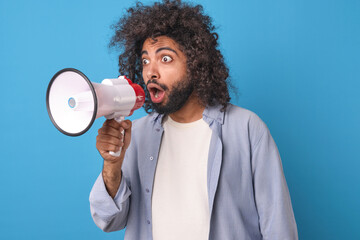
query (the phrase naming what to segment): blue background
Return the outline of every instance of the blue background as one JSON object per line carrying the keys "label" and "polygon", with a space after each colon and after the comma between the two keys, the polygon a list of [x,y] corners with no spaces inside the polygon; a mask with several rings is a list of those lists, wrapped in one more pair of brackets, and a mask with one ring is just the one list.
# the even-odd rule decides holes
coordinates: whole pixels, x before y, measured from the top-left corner
{"label": "blue background", "polygon": [[[360,129],[360,1],[328,0],[305,0],[301,1],[269,0],[227,1],[210,0],[201,2],[206,12],[212,17],[220,35],[220,46],[230,70],[233,82],[238,88],[238,97],[233,93],[232,102],[256,112],[268,125],[281,153],[284,169],[291,195],[300,239],[360,239],[359,225],[360,213],[359,139]],[[95,147],[95,138],[104,118],[96,121],[94,125],[86,134],[76,138],[66,136],[57,131],[50,121],[46,109],[45,96],[48,83],[55,72],[66,67],[73,67],[81,70],[94,82],[118,76],[116,52],[108,50],[107,45],[112,34],[110,27],[123,14],[125,8],[133,5],[134,0],[102,1],[90,1],[0,0],[0,29],[1,129],[0,195],[0,239],[122,239],[124,232],[104,233],[94,225],[89,212],[88,196],[93,183],[101,170],[102,161]],[[141,109],[131,119],[146,115]]]}

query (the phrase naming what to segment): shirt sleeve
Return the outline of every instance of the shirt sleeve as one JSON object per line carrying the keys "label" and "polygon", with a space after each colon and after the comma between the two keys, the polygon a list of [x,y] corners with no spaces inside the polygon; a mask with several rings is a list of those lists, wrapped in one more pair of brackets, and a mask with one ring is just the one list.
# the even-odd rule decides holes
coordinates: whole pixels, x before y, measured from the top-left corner
{"label": "shirt sleeve", "polygon": [[259,217],[261,232],[264,240],[297,240],[298,238],[297,228],[291,202],[289,192],[285,178],[279,153],[276,145],[268,129],[263,122],[261,126],[262,133],[252,152],[253,175],[255,198]]}
{"label": "shirt sleeve", "polygon": [[109,195],[107,191],[101,173],[95,183],[90,193],[89,202],[90,200],[90,209],[92,217],[96,225],[104,231],[107,232],[115,231],[123,229],[126,226],[128,213],[130,204],[130,198],[131,192],[128,186],[123,175],[121,181],[118,191],[114,199]]}

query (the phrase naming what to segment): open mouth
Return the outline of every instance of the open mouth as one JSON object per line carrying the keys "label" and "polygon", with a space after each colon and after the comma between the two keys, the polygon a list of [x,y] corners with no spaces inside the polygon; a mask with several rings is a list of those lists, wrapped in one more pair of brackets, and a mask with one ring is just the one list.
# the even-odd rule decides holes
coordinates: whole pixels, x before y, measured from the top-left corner
{"label": "open mouth", "polygon": [[153,83],[149,83],[147,86],[148,91],[149,91],[152,102],[157,103],[159,103],[163,101],[165,94],[165,90],[157,84]]}

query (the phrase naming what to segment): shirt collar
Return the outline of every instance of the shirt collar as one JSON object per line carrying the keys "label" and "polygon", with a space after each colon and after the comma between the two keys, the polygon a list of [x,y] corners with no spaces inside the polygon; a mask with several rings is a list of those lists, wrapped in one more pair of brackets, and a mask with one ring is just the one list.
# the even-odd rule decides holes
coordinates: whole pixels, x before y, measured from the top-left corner
{"label": "shirt collar", "polygon": [[153,112],[149,115],[151,116],[151,120],[154,124],[157,128],[158,127],[162,128],[162,120],[164,115],[162,114],[160,114],[154,111],[155,112]]}
{"label": "shirt collar", "polygon": [[[222,105],[215,105],[213,106],[207,106],[204,111],[203,114],[203,119],[209,124],[210,124],[214,121],[215,121],[222,125],[224,124],[224,119],[225,111],[221,111]],[[164,115],[154,112],[150,114],[150,115],[154,124],[158,126],[159,127],[161,127],[162,120]]]}
{"label": "shirt collar", "polygon": [[[207,106],[204,111],[203,114],[203,119],[210,124],[210,122],[215,121],[222,125],[224,124],[224,119],[225,111],[221,111],[221,110],[223,106],[221,105],[216,105],[212,106]],[[207,119],[209,120],[211,121],[207,121]]]}

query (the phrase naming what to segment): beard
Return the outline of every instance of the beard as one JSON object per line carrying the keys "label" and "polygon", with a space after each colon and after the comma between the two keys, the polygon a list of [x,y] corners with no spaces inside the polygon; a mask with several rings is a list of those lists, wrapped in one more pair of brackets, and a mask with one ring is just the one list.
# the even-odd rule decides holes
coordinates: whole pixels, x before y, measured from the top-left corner
{"label": "beard", "polygon": [[[194,90],[194,87],[191,81],[187,78],[183,80],[182,80],[175,84],[171,91],[169,92],[167,102],[165,103],[153,103],[150,98],[152,108],[158,113],[167,115],[175,112],[181,109],[185,104]],[[159,84],[156,80],[151,80],[147,83],[155,83],[159,85],[161,87],[167,92],[169,91],[167,86],[163,84]]]}

